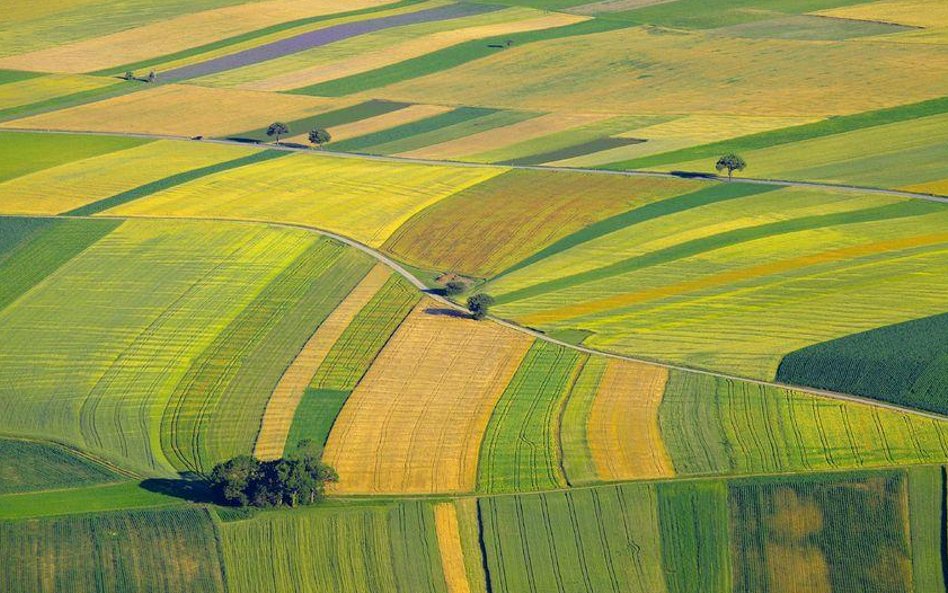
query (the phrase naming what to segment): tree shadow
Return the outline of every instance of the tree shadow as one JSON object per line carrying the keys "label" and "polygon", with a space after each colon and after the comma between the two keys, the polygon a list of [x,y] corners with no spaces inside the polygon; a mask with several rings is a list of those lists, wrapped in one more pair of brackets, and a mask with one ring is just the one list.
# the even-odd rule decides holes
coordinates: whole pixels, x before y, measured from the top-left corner
{"label": "tree shadow", "polygon": [[713,179],[717,179],[716,174],[698,172],[673,170],[669,172],[673,176],[687,179],[696,178]]}
{"label": "tree shadow", "polygon": [[186,500],[190,502],[208,504],[216,502],[206,481],[199,479],[179,479],[151,478],[142,481],[139,485],[143,489],[168,496]]}
{"label": "tree shadow", "polygon": [[424,313],[430,315],[436,315],[457,318],[470,319],[470,314],[462,311],[450,308],[436,308],[430,307],[425,309]]}

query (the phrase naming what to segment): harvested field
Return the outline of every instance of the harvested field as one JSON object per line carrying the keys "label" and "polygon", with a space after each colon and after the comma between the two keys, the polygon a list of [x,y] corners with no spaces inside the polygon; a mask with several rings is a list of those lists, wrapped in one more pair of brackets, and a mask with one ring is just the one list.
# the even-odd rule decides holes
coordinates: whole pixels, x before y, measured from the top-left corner
{"label": "harvested field", "polygon": [[[503,169],[459,169],[446,166],[416,165],[297,154],[207,177],[119,207],[108,213],[120,215],[146,215],[224,218],[273,221],[304,224],[338,232],[373,246],[379,246],[406,220],[426,207],[455,193],[502,173]],[[273,180],[279,180],[280,191],[272,191]]]}
{"label": "harvested field", "polygon": [[948,26],[948,7],[943,3],[936,0],[876,0],[878,1],[862,2],[831,9],[817,11],[813,14],[829,17],[892,23],[916,27],[929,28],[944,27]]}
{"label": "harvested field", "polygon": [[66,212],[156,181],[194,169],[210,166],[257,152],[254,148],[165,141],[157,141],[44,169],[0,183],[0,210],[5,213],[30,214],[54,214]]}
{"label": "harvested field", "polygon": [[566,172],[553,175],[540,171],[516,170],[500,175],[456,194],[428,208],[406,222],[384,245],[385,250],[408,261],[432,268],[486,277],[492,276],[544,248],[584,228],[593,229],[597,223],[632,209],[696,187],[693,182],[661,179],[639,179]]}
{"label": "harvested field", "polygon": [[335,102],[325,99],[232,90],[222,90],[197,86],[172,84],[62,110],[7,122],[2,126],[81,131],[162,134],[181,136],[222,136],[256,127],[274,119],[291,120],[331,108]]}
{"label": "harvested field", "polygon": [[560,447],[558,442],[560,415],[567,396],[588,357],[562,347],[538,340],[532,346],[495,407],[482,444],[478,468],[478,490],[488,492],[511,492],[558,488],[567,485],[562,471]]}
{"label": "harvested field", "polygon": [[261,459],[281,458],[297,407],[306,388],[333,346],[362,308],[375,296],[391,275],[390,269],[377,263],[335,309],[319,326],[281,377],[268,401],[254,449],[254,456]]}
{"label": "harvested field", "polygon": [[338,493],[466,492],[474,488],[478,450],[492,410],[530,344],[530,338],[511,330],[466,319],[424,300],[415,309],[393,336],[343,408],[329,437],[324,458],[339,471]]}
{"label": "harvested field", "polygon": [[454,503],[448,502],[434,505],[435,522],[442,565],[448,593],[471,593],[471,587],[468,581],[464,556],[456,507]]}
{"label": "harvested field", "polygon": [[630,362],[610,361],[602,379],[588,418],[588,443],[600,479],[608,481],[631,479],[670,477],[674,475],[674,467],[663,442],[659,424],[659,410],[668,377],[668,371],[662,367]]}

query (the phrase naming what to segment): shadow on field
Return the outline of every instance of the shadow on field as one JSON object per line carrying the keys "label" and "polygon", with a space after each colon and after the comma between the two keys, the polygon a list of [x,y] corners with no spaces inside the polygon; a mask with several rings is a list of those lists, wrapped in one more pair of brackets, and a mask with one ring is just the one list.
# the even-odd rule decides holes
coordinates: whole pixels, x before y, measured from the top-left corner
{"label": "shadow on field", "polygon": [[449,308],[427,308],[424,312],[425,314],[467,319],[471,317],[468,313]]}
{"label": "shadow on field", "polygon": [[168,496],[182,499],[196,503],[213,503],[214,499],[208,487],[207,482],[199,479],[174,479],[152,478],[144,480],[140,483],[140,487],[146,490]]}
{"label": "shadow on field", "polygon": [[710,173],[687,171],[674,170],[669,172],[671,175],[682,178],[689,179],[695,178],[712,179],[718,179],[717,175]]}

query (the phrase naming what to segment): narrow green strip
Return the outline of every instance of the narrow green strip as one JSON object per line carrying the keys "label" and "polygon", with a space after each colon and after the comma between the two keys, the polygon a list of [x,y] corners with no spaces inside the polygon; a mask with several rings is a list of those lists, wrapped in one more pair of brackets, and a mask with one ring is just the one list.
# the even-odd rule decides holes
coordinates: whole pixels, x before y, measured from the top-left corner
{"label": "narrow green strip", "polygon": [[507,303],[635,271],[649,267],[665,264],[709,251],[720,249],[760,239],[820,228],[915,216],[943,209],[943,205],[931,202],[908,201],[858,211],[809,216],[737,229],[689,241],[666,248],[626,259],[607,266],[533,285],[498,297],[497,304]]}
{"label": "narrow green strip", "polygon": [[309,17],[281,23],[199,46],[144,60],[111,67],[90,73],[94,75],[111,75],[148,68],[149,67],[183,59],[237,44],[297,27],[332,20],[348,18],[378,12],[397,9],[420,3],[426,0],[402,0],[394,4],[386,4],[353,11]]}
{"label": "narrow green strip", "polygon": [[45,75],[45,73],[40,72],[36,72],[13,70],[0,70],[0,85],[27,80]]}
{"label": "narrow green strip", "polygon": [[276,150],[265,150],[256,153],[228,161],[180,173],[155,181],[143,185],[95,202],[88,204],[67,212],[63,215],[80,216],[89,216],[167,189],[179,185],[216,173],[285,156],[290,153]]}
{"label": "narrow green strip", "polygon": [[295,412],[292,425],[286,441],[284,451],[289,452],[295,451],[299,442],[305,439],[310,439],[319,445],[324,446],[334,423],[349,395],[350,391],[319,390],[307,388]]}
{"label": "narrow green strip", "polygon": [[61,515],[110,511],[114,510],[184,504],[184,499],[142,488],[139,482],[121,482],[123,483],[101,485],[67,489],[4,495],[0,496],[0,520],[20,519]]}
{"label": "narrow green strip", "polygon": [[73,107],[83,104],[118,96],[149,87],[141,83],[122,82],[111,85],[57,97],[42,101],[0,110],[0,121],[6,121],[34,115],[41,113]]}
{"label": "narrow green strip", "polygon": [[475,60],[502,52],[507,40],[518,46],[528,43],[608,31],[628,27],[627,23],[592,19],[578,23],[549,29],[518,33],[466,42],[418,57],[366,72],[296,89],[292,93],[308,95],[338,97],[377,88],[453,68]]}
{"label": "narrow green strip", "polygon": [[58,269],[67,262],[119,226],[122,221],[104,220],[57,220],[32,234],[9,252],[8,256],[0,264],[0,278],[5,279],[0,285],[0,310],[5,308],[26,292]]}
{"label": "narrow green strip", "polygon": [[771,191],[777,188],[771,186],[729,183],[731,184],[716,184],[697,191],[646,205],[597,222],[561,239],[504,271],[494,278],[499,278],[561,252],[627,227],[660,217],[711,204]]}
{"label": "narrow green strip", "polygon": [[[290,135],[306,132],[315,127],[327,128],[338,126],[400,110],[412,104],[406,103],[374,99],[356,105],[286,122],[290,130]],[[268,128],[264,127],[249,131],[230,135],[231,139],[266,141],[271,138],[266,134]]]}
{"label": "narrow green strip", "polygon": [[948,112],[948,96],[917,103],[851,115],[834,117],[818,122],[769,131],[693,147],[608,164],[597,168],[617,170],[652,168],[664,165],[708,158],[716,158],[727,152],[743,152],[848,132],[876,126],[900,122]]}
{"label": "narrow green strip", "polygon": [[643,143],[643,140],[632,138],[625,138],[601,137],[593,140],[558,149],[509,160],[498,163],[503,165],[526,166],[535,165],[587,155],[615,148]]}
{"label": "narrow green strip", "polygon": [[397,126],[344,141],[331,145],[332,149],[339,151],[350,151],[354,152],[365,151],[373,147],[427,133],[453,125],[489,115],[497,112],[497,110],[484,108],[463,107],[451,111],[414,122]]}

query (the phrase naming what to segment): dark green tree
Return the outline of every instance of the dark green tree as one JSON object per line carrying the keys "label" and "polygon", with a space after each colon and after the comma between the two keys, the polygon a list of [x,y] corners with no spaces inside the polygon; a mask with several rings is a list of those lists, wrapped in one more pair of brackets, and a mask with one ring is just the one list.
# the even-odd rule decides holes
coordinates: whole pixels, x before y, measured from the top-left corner
{"label": "dark green tree", "polygon": [[726,169],[728,173],[728,179],[731,180],[734,171],[743,171],[746,167],[746,163],[742,157],[732,153],[721,156],[718,160],[715,166],[716,170],[720,172]]}
{"label": "dark green tree", "polygon": [[467,288],[464,282],[453,280],[446,283],[443,289],[443,293],[447,296],[456,296],[463,293]]}
{"label": "dark green tree", "polygon": [[242,455],[214,466],[209,478],[210,488],[218,499],[229,504],[244,506],[250,503],[251,484],[256,480],[260,470],[260,462],[249,455]]}
{"label": "dark green tree", "polygon": [[133,72],[131,71],[126,71],[123,76],[124,80],[129,81],[134,80],[135,76]]}
{"label": "dark green tree", "polygon": [[310,142],[318,148],[320,148],[331,141],[331,135],[327,130],[320,128],[314,128],[309,133],[308,138]]}
{"label": "dark green tree", "polygon": [[289,134],[290,130],[287,124],[282,122],[274,122],[269,125],[266,132],[267,136],[270,137],[276,136],[276,143],[280,143],[280,138],[282,135]]}
{"label": "dark green tree", "polygon": [[489,311],[489,307],[493,305],[496,301],[491,296],[485,293],[480,293],[472,296],[467,299],[467,307],[471,313],[472,318],[476,320],[480,320],[485,318]]}
{"label": "dark green tree", "polygon": [[148,75],[147,80],[149,83],[156,83],[157,81],[157,75],[154,71],[150,71]]}

